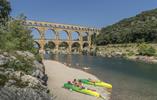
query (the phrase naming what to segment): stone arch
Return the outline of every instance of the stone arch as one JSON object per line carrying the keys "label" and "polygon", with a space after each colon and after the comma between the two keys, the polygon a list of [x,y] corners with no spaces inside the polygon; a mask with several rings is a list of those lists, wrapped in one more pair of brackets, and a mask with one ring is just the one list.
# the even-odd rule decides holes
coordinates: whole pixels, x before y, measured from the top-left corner
{"label": "stone arch", "polygon": [[74,42],[71,46],[71,52],[80,52],[81,47],[80,43],[76,42]]}
{"label": "stone arch", "polygon": [[66,42],[62,42],[59,44],[59,48],[58,49],[60,53],[68,53],[70,49],[69,46],[70,45]]}
{"label": "stone arch", "polygon": [[56,44],[52,41],[48,41],[44,46],[45,51],[47,49],[52,50],[50,49],[55,49],[56,48]]}
{"label": "stone arch", "polygon": [[59,40],[64,41],[70,40],[70,37],[68,31],[64,30],[60,31],[59,32]]}
{"label": "stone arch", "polygon": [[89,43],[85,42],[84,44],[83,42],[83,48],[88,48],[89,47]]}
{"label": "stone arch", "polygon": [[49,29],[45,31],[44,36],[45,34],[45,39],[48,40],[55,40],[56,38],[56,33],[53,29]]}
{"label": "stone arch", "polygon": [[82,40],[84,41],[88,41],[88,39],[89,33],[87,32],[83,32],[82,35]]}
{"label": "stone arch", "polygon": [[75,31],[71,33],[71,37],[72,41],[80,41],[81,40],[80,36],[81,37],[80,33],[76,31]]}
{"label": "stone arch", "polygon": [[38,28],[32,27],[29,29],[31,30],[31,34],[34,40],[39,40],[41,38],[41,34]]}

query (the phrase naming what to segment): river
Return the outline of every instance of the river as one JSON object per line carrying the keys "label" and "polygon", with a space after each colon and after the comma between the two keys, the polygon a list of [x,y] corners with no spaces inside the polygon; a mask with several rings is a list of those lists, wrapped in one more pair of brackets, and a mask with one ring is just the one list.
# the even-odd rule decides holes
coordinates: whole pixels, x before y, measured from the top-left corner
{"label": "river", "polygon": [[[103,81],[110,83],[113,85],[112,95],[111,100],[157,100],[157,64],[149,64],[142,62],[137,62],[128,60],[121,58],[106,58],[93,56],[73,55],[50,55],[45,57],[48,59],[56,60],[62,63],[70,64],[72,68],[73,67],[76,68],[81,69],[96,76]],[[84,67],[88,68],[90,69],[84,69]]]}

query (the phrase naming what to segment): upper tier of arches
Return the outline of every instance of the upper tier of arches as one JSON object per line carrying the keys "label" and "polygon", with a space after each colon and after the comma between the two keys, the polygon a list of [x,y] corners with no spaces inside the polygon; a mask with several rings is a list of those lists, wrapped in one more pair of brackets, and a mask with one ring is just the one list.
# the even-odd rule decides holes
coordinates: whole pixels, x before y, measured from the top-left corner
{"label": "upper tier of arches", "polygon": [[38,40],[42,38],[40,37],[44,37],[45,40],[56,40],[67,41],[71,40],[72,41],[89,41],[89,36],[91,35],[87,32],[72,31],[62,30],[57,30],[57,31],[53,29],[47,28],[46,30],[42,31],[39,29],[34,27],[30,27],[30,30],[33,32],[31,32],[33,39]]}

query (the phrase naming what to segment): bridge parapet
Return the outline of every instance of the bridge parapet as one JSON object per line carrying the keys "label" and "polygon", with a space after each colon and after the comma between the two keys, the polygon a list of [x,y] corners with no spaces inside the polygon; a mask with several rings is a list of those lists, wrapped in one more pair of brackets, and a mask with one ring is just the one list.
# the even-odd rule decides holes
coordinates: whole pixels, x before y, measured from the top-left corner
{"label": "bridge parapet", "polygon": [[22,24],[26,26],[30,26],[34,27],[32,26],[41,27],[56,28],[63,29],[68,30],[66,29],[71,30],[78,30],[81,31],[79,30],[84,31],[98,32],[101,30],[97,28],[93,28],[76,25],[66,24],[53,23],[49,22],[34,21],[30,20],[26,20],[26,21]]}

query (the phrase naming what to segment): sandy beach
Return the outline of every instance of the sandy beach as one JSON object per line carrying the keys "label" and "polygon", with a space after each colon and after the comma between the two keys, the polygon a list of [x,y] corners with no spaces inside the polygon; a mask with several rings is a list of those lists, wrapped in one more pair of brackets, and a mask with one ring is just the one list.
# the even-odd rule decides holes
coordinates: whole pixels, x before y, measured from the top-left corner
{"label": "sandy beach", "polygon": [[[56,100],[104,100],[100,98],[98,98],[84,94],[79,93],[74,91],[71,91],[67,89],[63,88],[63,84],[68,81],[70,80],[70,81],[74,79],[86,79],[84,78],[98,79],[95,76],[85,72],[77,69],[71,68],[61,63],[55,61],[49,60],[44,60],[43,62],[45,66],[45,70],[47,75],[48,75],[48,87],[53,94],[55,99]],[[98,89],[101,91],[102,91],[102,90],[98,88],[100,87],[95,87]],[[103,91],[104,92],[105,92],[104,88]]]}

